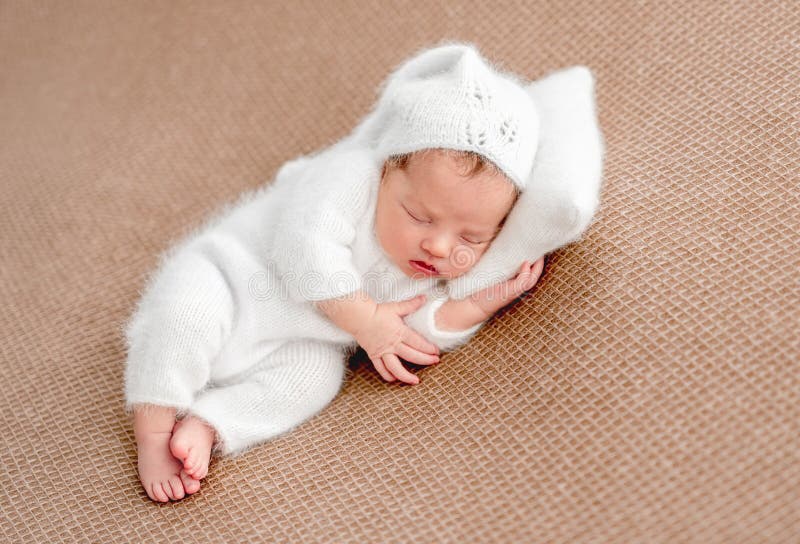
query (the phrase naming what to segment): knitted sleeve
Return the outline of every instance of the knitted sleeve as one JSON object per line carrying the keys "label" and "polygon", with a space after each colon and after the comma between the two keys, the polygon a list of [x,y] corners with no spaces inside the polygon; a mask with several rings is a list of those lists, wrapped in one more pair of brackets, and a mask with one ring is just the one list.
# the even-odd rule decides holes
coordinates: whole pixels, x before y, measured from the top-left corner
{"label": "knitted sleeve", "polygon": [[468,329],[460,331],[445,331],[437,327],[435,316],[436,312],[449,298],[446,294],[433,291],[427,293],[427,301],[419,309],[405,317],[406,324],[421,334],[428,340],[436,345],[443,352],[451,351],[469,341],[485,322],[479,323]]}
{"label": "knitted sleeve", "polygon": [[367,210],[371,192],[378,182],[380,175],[378,163],[370,152],[361,150],[327,152],[301,162],[289,170],[284,171],[284,178],[275,181],[284,185],[284,204],[275,223],[275,235],[270,257],[291,299],[302,301],[317,301],[344,296],[361,288],[361,277],[353,262],[352,245],[356,235],[356,226]]}

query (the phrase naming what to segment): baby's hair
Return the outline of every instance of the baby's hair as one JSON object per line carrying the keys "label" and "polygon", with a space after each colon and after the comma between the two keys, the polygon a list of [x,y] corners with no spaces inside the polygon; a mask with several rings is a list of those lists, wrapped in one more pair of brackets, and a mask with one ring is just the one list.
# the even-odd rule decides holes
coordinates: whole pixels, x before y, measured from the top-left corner
{"label": "baby's hair", "polygon": [[[493,176],[498,174],[505,178],[511,188],[513,188],[516,200],[520,193],[519,189],[495,164],[479,153],[472,151],[458,150],[442,148],[427,148],[421,150],[397,155],[393,155],[387,158],[384,164],[383,175],[390,169],[397,169],[404,170],[413,157],[421,158],[430,153],[439,153],[454,158],[461,169],[459,173],[467,179],[473,178],[483,173]],[[382,180],[386,176],[382,175]]]}

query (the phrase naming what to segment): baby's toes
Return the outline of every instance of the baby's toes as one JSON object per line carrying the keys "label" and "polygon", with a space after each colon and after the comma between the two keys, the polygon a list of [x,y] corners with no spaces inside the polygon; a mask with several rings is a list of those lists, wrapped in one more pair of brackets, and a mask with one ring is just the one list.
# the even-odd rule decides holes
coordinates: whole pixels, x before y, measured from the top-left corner
{"label": "baby's toes", "polygon": [[151,484],[146,486],[145,489],[147,496],[153,501],[158,502],[162,502],[157,497],[154,492],[153,488],[153,484],[151,483]]}
{"label": "baby's toes", "polygon": [[162,483],[157,481],[156,481],[151,484],[152,493],[150,497],[159,502],[169,502],[169,498],[167,494],[162,487]]}
{"label": "baby's toes", "polygon": [[208,473],[209,463],[209,459],[205,459],[201,457],[195,460],[192,471],[187,470],[186,472],[195,479],[200,480],[206,477]]}
{"label": "baby's toes", "polygon": [[195,478],[199,480],[204,478],[207,476],[208,472],[208,462],[204,462],[195,472]]}
{"label": "baby's toes", "polygon": [[197,448],[193,448],[195,447],[189,449],[186,459],[184,463],[184,468],[188,474],[196,478],[197,477],[195,473],[201,468],[202,464],[202,460],[200,456],[197,451]]}
{"label": "baby's toes", "polygon": [[193,479],[201,480],[207,476],[208,470],[206,465],[205,467],[200,463],[192,472],[186,471]]}
{"label": "baby's toes", "polygon": [[198,457],[199,457],[195,451],[191,451],[187,460],[184,464],[184,468],[189,475],[197,479],[198,479],[197,474],[202,465],[202,464]]}
{"label": "baby's toes", "polygon": [[170,478],[167,484],[171,488],[172,492],[170,496],[173,500],[178,500],[183,499],[185,495],[185,491],[181,480],[178,475],[175,475]]}
{"label": "baby's toes", "polygon": [[180,477],[182,482],[186,493],[192,494],[199,491],[201,485],[199,480],[193,478],[187,474],[185,470],[181,470]]}
{"label": "baby's toes", "polygon": [[194,469],[195,462],[194,461],[194,456],[192,452],[191,448],[187,450],[186,457],[182,459],[184,468],[188,472]]}

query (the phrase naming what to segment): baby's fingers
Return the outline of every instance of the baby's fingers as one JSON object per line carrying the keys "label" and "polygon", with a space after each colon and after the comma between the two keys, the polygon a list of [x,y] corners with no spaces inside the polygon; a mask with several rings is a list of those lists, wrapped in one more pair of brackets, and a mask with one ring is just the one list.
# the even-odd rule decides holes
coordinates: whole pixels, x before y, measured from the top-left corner
{"label": "baby's fingers", "polygon": [[441,352],[438,347],[426,339],[420,334],[407,325],[405,331],[401,339],[410,346],[420,351],[431,354],[437,355]]}
{"label": "baby's fingers", "polygon": [[542,257],[538,260],[531,266],[527,280],[525,283],[525,289],[526,291],[532,288],[538,281],[543,271],[544,263],[544,257]]}
{"label": "baby's fingers", "polygon": [[411,363],[422,365],[431,365],[439,362],[439,356],[428,354],[415,349],[407,344],[401,343],[396,348],[396,354]]}
{"label": "baby's fingers", "polygon": [[397,379],[387,370],[383,361],[380,357],[374,359],[370,359],[374,366],[376,370],[383,379],[388,382],[392,382]]}
{"label": "baby's fingers", "polygon": [[522,264],[516,276],[507,281],[505,284],[502,284],[500,296],[509,301],[524,292],[530,280],[531,274],[529,263],[526,259]]}
{"label": "baby's fingers", "polygon": [[419,383],[419,378],[415,375],[406,369],[396,355],[387,352],[382,358],[388,370],[398,379],[403,382],[411,384],[415,384]]}
{"label": "baby's fingers", "polygon": [[522,263],[520,270],[518,274],[513,281],[514,290],[518,292],[519,294],[532,288],[538,280],[541,274],[544,261],[542,257],[539,260],[532,264],[527,260]]}

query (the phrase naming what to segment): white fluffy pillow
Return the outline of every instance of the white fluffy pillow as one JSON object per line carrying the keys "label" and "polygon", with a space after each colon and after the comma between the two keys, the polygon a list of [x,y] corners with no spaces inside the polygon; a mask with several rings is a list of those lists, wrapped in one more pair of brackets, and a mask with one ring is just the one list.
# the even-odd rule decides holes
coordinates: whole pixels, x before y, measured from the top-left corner
{"label": "white fluffy pillow", "polygon": [[461,299],[479,290],[514,276],[524,260],[534,261],[543,255],[578,239],[589,225],[599,202],[604,147],[596,116],[593,75],[587,67],[577,66],[558,71],[531,83],[528,88],[540,115],[540,137],[533,169],[525,189],[512,209],[501,231],[477,264],[466,274],[449,282],[448,289],[451,298]]}

